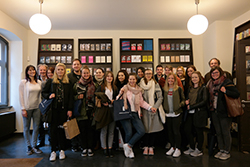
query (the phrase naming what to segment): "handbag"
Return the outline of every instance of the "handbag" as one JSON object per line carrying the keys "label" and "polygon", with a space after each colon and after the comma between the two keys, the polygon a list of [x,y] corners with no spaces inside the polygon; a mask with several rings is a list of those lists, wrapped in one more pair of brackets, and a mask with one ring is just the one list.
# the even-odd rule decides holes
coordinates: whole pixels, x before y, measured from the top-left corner
{"label": "handbag", "polygon": [[130,105],[128,101],[127,102],[128,109],[125,109],[124,104],[124,100],[119,98],[122,96],[122,95],[117,99],[119,100],[115,100],[113,103],[114,107],[114,120],[117,121],[126,119],[130,119],[132,118],[131,109]]}
{"label": "handbag", "polygon": [[226,100],[228,115],[228,117],[235,117],[240,116],[244,114],[244,111],[242,107],[240,97],[239,98],[235,98],[229,97],[225,94],[224,95]]}
{"label": "handbag", "polygon": [[39,104],[39,108],[41,112],[42,115],[45,115],[43,114],[47,113],[50,108],[50,106],[53,100],[53,98],[51,99],[43,99],[41,103]]}
{"label": "handbag", "polygon": [[82,99],[79,99],[75,101],[74,104],[73,115],[76,116],[80,116],[80,112],[82,107],[83,101]]}
{"label": "handbag", "polygon": [[80,132],[77,122],[76,118],[69,120],[63,124],[63,125],[65,132],[66,139],[71,139],[80,134]]}

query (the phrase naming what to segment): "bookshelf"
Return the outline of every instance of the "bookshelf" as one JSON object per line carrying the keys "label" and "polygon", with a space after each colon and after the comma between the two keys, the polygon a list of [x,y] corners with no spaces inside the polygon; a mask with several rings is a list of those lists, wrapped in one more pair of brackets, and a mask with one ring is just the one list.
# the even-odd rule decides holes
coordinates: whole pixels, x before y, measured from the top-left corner
{"label": "bookshelf", "polygon": [[87,65],[90,69],[91,75],[95,75],[95,73],[96,69],[100,67],[104,69],[104,71],[112,71],[113,54],[112,53],[112,39],[78,39],[78,47],[79,55],[78,57],[81,61],[82,65]]}
{"label": "bookshelf", "polygon": [[135,72],[136,74],[136,69],[139,67],[143,67],[146,69],[150,69],[153,71],[154,63],[153,65],[154,60],[153,51],[153,39],[149,39],[147,38],[143,39],[139,39],[123,38],[124,39],[120,39],[120,68],[126,70],[127,70],[128,73]]}
{"label": "bookshelf", "polygon": [[190,38],[164,38],[166,39],[160,38],[159,41],[159,64],[162,64],[164,68],[167,64],[168,65],[172,66],[174,70],[173,71],[179,66],[183,66],[184,68],[190,65],[193,65],[193,58],[192,43],[192,39]]}
{"label": "bookshelf", "polygon": [[238,117],[234,121],[238,123],[238,136],[239,150],[242,151],[250,151],[250,139],[249,128],[250,124],[249,120],[250,114],[250,51],[250,36],[249,32],[250,28],[250,19],[249,21],[235,28],[233,61],[232,68],[232,74],[234,83],[239,91],[240,93],[240,97],[242,101],[242,105],[245,112],[242,116]]}

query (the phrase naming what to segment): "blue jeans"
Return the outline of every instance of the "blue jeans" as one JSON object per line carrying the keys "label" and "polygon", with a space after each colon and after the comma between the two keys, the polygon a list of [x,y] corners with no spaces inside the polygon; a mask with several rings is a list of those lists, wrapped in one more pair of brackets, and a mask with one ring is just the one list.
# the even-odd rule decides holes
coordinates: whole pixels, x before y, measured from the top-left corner
{"label": "blue jeans", "polygon": [[[37,144],[37,140],[39,129],[40,119],[41,113],[39,109],[33,109],[31,110],[26,110],[27,112],[27,118],[25,117],[23,117],[23,133],[26,145],[26,146],[30,146],[35,147]],[[32,144],[31,146],[30,139],[30,128],[31,118],[33,118],[33,127],[32,140]]]}
{"label": "blue jeans", "polygon": [[[145,129],[143,124],[141,120],[138,115],[138,113],[132,112],[132,119],[120,120],[122,121],[120,121],[124,129],[125,133],[125,143],[129,143],[128,144],[131,148],[145,133]],[[132,137],[132,125],[133,125],[136,131],[136,132]]]}

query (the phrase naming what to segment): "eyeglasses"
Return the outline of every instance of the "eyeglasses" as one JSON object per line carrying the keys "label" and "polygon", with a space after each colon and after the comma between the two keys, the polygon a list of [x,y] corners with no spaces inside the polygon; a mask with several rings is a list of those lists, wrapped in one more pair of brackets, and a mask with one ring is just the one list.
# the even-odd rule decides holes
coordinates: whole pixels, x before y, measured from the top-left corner
{"label": "eyeglasses", "polygon": [[217,74],[220,72],[216,71],[211,73],[212,75]]}
{"label": "eyeglasses", "polygon": [[145,75],[152,75],[152,73],[145,73]]}

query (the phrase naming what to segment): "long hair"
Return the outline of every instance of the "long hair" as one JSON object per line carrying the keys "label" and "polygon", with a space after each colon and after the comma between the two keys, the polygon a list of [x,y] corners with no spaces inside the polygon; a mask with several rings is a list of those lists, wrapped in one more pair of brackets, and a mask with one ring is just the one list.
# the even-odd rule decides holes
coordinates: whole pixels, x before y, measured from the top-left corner
{"label": "long hair", "polygon": [[[198,88],[199,87],[201,87],[204,83],[203,77],[202,76],[200,72],[199,71],[195,71],[191,74],[194,75],[192,74],[197,74],[199,78]],[[191,86],[191,84],[193,88],[194,86],[194,85],[192,81],[192,79],[190,79],[190,81],[189,85]]]}
{"label": "long hair", "polygon": [[220,77],[224,75],[224,71],[218,66],[215,67],[211,68],[210,73],[209,71],[210,75],[210,78],[213,79],[212,76],[213,71],[218,70],[220,74],[219,78]]}
{"label": "long hair", "polygon": [[165,84],[163,88],[165,91],[169,91],[169,89],[168,78],[171,76],[175,77],[174,78],[174,84],[173,89],[174,91],[178,89],[178,87],[177,78],[175,74],[171,73],[170,72],[166,79]]}
{"label": "long hair", "polygon": [[122,70],[118,71],[114,84],[117,85],[121,85],[122,84],[119,80],[118,78],[119,74],[119,73],[123,73],[125,76],[124,84],[127,84],[128,82],[128,78],[129,76],[126,70]]}
{"label": "long hair", "polygon": [[112,88],[115,90],[117,89],[116,85],[114,83],[114,76],[112,72],[113,71],[107,71],[104,76],[104,88],[107,87],[107,81],[106,79],[110,73],[113,79],[111,83]]}
{"label": "long hair", "polygon": [[62,80],[62,83],[69,83],[69,80],[67,75],[66,74],[66,66],[62,63],[58,63],[55,68],[54,74],[53,77],[53,83],[55,83],[59,84],[59,82],[57,72],[59,66],[63,67],[64,68],[64,72]]}
{"label": "long hair", "polygon": [[28,65],[25,70],[25,78],[27,82],[31,82],[31,78],[29,76],[28,72],[30,68],[33,68],[35,70],[35,74],[34,79],[37,84],[37,74],[35,66],[31,65]]}
{"label": "long hair", "polygon": [[[147,70],[148,71],[152,72],[152,77],[151,78],[155,83],[156,85],[157,82],[153,76],[153,71],[150,69],[146,69],[144,74],[145,74]],[[146,77],[145,76],[147,75],[144,75],[144,81],[147,86],[148,81]]]}
{"label": "long hair", "polygon": [[183,78],[185,78],[186,74],[183,66],[178,66],[177,68],[176,75],[179,77],[177,73],[177,72],[180,67],[183,72]]}

